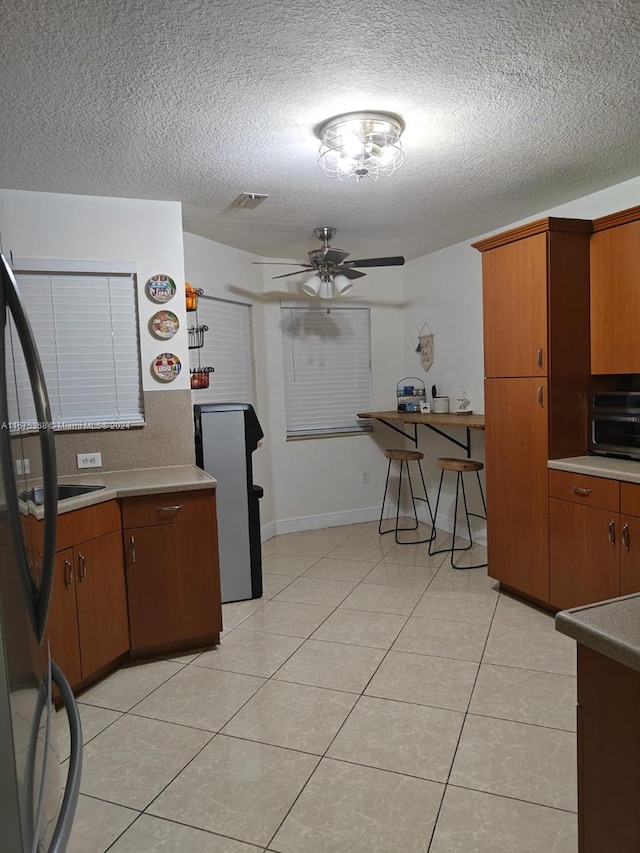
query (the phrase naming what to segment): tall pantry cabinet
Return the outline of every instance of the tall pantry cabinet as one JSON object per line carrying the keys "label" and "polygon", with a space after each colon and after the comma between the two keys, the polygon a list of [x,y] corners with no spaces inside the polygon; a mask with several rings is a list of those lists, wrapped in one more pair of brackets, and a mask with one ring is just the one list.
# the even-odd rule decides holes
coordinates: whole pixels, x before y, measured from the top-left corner
{"label": "tall pantry cabinet", "polygon": [[579,455],[587,452],[587,392],[590,370],[589,337],[589,238],[592,226],[590,221],[546,218],[472,244],[482,253],[486,444],[486,476],[488,519],[488,572],[503,585],[549,604],[549,570],[548,459]]}

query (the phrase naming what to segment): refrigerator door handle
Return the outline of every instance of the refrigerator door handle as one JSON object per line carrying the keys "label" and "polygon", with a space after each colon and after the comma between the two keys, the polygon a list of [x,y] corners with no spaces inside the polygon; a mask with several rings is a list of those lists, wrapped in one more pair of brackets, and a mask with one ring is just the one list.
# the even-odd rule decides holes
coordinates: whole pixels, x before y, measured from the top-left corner
{"label": "refrigerator door handle", "polygon": [[44,495],[44,528],[41,584],[36,596],[36,634],[39,642],[43,641],[53,585],[57,518],[57,476],[54,437],[50,406],[43,370],[29,321],[21,301],[16,281],[6,260],[1,258],[6,273],[4,277],[6,302],[12,315],[26,362],[36,409],[42,458]]}
{"label": "refrigerator door handle", "polygon": [[52,661],[52,678],[60,693],[69,721],[71,740],[71,751],[66,785],[58,820],[47,853],[65,853],[71,831],[77,804],[81,779],[83,754],[82,729],[78,708],[72,690],[61,669]]}

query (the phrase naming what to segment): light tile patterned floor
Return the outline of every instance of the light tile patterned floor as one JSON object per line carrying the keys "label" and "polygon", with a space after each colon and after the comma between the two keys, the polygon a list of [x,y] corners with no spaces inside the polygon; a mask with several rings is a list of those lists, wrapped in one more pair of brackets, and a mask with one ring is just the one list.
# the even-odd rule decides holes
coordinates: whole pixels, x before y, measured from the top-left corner
{"label": "light tile patterned floor", "polygon": [[[120,670],[80,697],[86,747],[81,800],[68,853],[371,853],[576,853],[575,692],[575,644],[554,631],[552,618],[500,593],[484,569],[455,571],[442,562],[446,555],[428,556],[425,545],[395,545],[392,536],[378,536],[375,524],[363,524],[278,536],[264,544],[264,599],[224,606],[225,631],[219,648]],[[476,546],[466,560],[481,563],[485,551]],[[65,719],[60,714],[61,752],[66,756]]]}

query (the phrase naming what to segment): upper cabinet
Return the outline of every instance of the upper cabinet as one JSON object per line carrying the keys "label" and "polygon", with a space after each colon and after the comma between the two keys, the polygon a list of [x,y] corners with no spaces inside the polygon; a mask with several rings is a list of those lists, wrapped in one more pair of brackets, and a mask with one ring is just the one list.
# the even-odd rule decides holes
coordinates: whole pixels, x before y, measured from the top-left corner
{"label": "upper cabinet", "polygon": [[594,221],[590,248],[591,262],[591,373],[596,374],[640,374],[640,346],[638,342],[638,329],[640,325],[640,207],[636,207]]}
{"label": "upper cabinet", "polygon": [[588,291],[588,243],[592,223],[580,220],[545,218],[473,244],[482,254],[485,376],[489,378],[561,376],[584,371],[585,348],[588,344],[588,302],[585,297]]}
{"label": "upper cabinet", "polygon": [[542,233],[485,251],[482,256],[483,282],[483,310],[485,377],[490,378],[545,376],[547,363],[547,279],[546,234]]}

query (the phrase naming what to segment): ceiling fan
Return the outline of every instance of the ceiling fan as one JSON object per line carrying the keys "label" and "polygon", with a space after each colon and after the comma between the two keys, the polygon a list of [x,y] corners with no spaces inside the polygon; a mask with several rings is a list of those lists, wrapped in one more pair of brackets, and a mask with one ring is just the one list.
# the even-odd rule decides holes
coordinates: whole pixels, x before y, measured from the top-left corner
{"label": "ceiling fan", "polygon": [[290,263],[266,262],[252,262],[259,264],[294,265],[302,268],[293,272],[277,275],[272,278],[277,279],[300,274],[306,271],[312,271],[313,275],[302,285],[302,290],[309,296],[319,296],[323,298],[330,298],[334,292],[338,295],[346,295],[352,288],[352,281],[367,274],[357,268],[392,266],[404,265],[404,257],[400,256],[346,260],[350,254],[343,250],[331,247],[329,241],[335,236],[336,228],[324,226],[314,229],[314,235],[323,243],[322,247],[308,252],[309,262]]}

